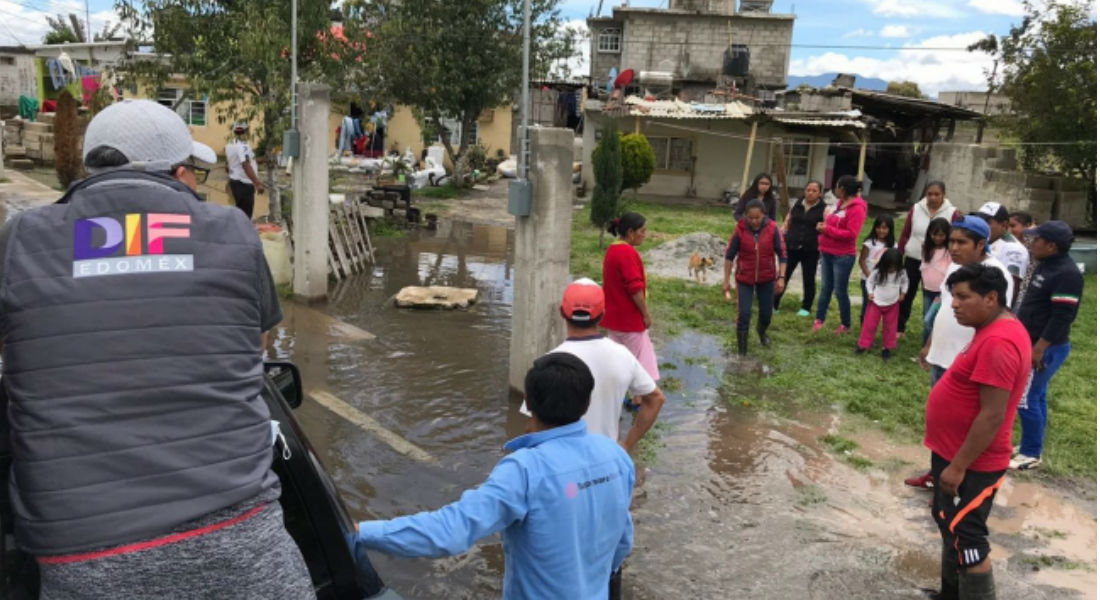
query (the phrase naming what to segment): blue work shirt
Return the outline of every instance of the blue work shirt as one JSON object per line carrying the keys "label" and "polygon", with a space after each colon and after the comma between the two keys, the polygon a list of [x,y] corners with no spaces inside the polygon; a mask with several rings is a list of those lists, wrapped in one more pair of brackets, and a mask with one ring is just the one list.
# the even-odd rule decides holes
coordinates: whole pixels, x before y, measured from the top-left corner
{"label": "blue work shirt", "polygon": [[384,521],[367,521],[360,523],[358,541],[369,548],[404,557],[437,557],[464,553],[480,538],[501,531],[505,562],[503,593],[504,599],[607,599],[611,574],[620,567],[633,544],[633,526],[629,510],[635,476],[632,459],[617,443],[602,435],[589,434],[583,420],[572,424],[517,437],[504,446],[513,453],[503,458],[480,487],[464,492],[460,500],[439,509]]}

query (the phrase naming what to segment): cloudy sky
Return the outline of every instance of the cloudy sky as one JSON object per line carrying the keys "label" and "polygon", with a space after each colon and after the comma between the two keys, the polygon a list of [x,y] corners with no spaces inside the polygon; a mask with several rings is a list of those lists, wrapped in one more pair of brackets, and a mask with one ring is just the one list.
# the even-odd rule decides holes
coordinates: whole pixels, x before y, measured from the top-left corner
{"label": "cloudy sky", "polygon": [[[40,44],[45,33],[49,29],[44,16],[49,15],[76,13],[83,22],[85,15],[85,4],[83,0],[0,0],[0,45],[9,46]],[[92,27],[95,32],[100,32],[107,21],[118,22],[112,10],[113,4],[112,0],[91,0],[89,5]]]}
{"label": "cloudy sky", "polygon": [[[772,12],[796,14],[790,75],[815,75],[834,72],[845,72],[888,80],[908,79],[917,82],[924,93],[934,96],[941,90],[985,90],[984,70],[992,64],[985,55],[941,48],[962,48],[990,33],[1005,35],[1012,24],[1019,22],[1023,9],[1020,0],[776,0]],[[562,0],[562,16],[581,26],[600,0]],[[668,0],[630,0],[631,6],[668,7]],[[612,6],[621,4],[622,0],[605,0],[602,14],[610,15]],[[573,62],[586,65],[586,57]]]}

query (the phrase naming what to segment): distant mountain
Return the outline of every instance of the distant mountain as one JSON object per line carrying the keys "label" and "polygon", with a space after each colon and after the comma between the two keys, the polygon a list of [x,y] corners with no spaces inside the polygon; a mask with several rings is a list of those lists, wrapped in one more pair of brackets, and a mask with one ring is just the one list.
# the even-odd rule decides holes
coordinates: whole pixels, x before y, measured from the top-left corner
{"label": "distant mountain", "polygon": [[[816,88],[826,87],[835,79],[838,73],[825,73],[820,75],[810,76],[804,76],[788,75],[788,89],[792,89],[798,87],[801,83],[806,83]],[[876,78],[868,78],[857,75],[855,87],[859,89],[865,89],[875,91],[885,91],[887,86],[888,82],[884,80]]]}

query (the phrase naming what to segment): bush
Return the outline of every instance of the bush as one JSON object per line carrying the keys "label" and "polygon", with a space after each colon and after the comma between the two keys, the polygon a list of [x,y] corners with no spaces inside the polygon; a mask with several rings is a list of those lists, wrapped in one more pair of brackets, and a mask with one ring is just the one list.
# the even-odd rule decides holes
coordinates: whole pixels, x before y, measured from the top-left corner
{"label": "bush", "polygon": [[655,169],[655,155],[650,144],[645,136],[640,134],[623,135],[621,141],[622,188],[636,190],[649,181]]}
{"label": "bush", "polygon": [[481,143],[477,143],[467,148],[465,156],[467,168],[469,170],[476,170],[484,172],[487,161],[487,149]]}
{"label": "bush", "polygon": [[592,158],[595,183],[590,209],[590,221],[601,229],[601,240],[603,227],[618,215],[619,201],[623,179],[623,171],[621,159],[620,137],[614,124],[610,124],[604,131],[602,139],[593,152]]}
{"label": "bush", "polygon": [[80,143],[83,133],[83,126],[77,113],[77,103],[69,91],[65,90],[59,95],[53,130],[54,134],[55,167],[61,187],[67,189],[72,182],[77,180],[84,176],[83,161],[80,150]]}

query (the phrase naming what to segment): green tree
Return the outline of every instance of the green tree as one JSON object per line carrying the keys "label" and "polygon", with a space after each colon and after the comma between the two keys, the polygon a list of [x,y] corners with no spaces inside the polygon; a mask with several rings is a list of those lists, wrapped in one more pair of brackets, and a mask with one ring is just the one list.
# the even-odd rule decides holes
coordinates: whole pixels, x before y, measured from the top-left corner
{"label": "green tree", "polygon": [[[43,44],[76,43],[88,42],[85,29],[85,24],[76,13],[70,13],[66,16],[59,14],[55,17],[47,15],[46,19],[50,29],[43,37]],[[93,41],[105,41],[115,39],[121,27],[120,23],[112,24],[108,21],[102,31],[93,35]]]}
{"label": "green tree", "polygon": [[620,142],[621,148],[622,174],[622,189],[634,189],[636,195],[637,189],[649,181],[655,169],[656,163],[654,152],[647,138],[641,134],[623,135]]}
{"label": "green tree", "polygon": [[[209,107],[215,107],[217,122],[223,123],[241,120],[260,124],[252,129],[252,141],[258,156],[266,156],[268,188],[274,192],[274,149],[280,144],[282,132],[289,126],[291,103],[290,77],[291,3],[266,0],[116,0],[116,9],[122,17],[132,47],[152,45],[158,60],[136,57],[126,61],[121,69],[130,84],[160,88],[174,75],[182,75],[189,85],[182,100],[205,96]],[[331,17],[329,2],[298,2],[299,81],[337,81],[343,73],[340,62],[332,58],[334,44],[343,46],[330,35]],[[280,207],[273,192],[271,207],[273,219],[280,219]]]}
{"label": "green tree", "polygon": [[[1054,162],[1064,172],[1078,176],[1089,182],[1090,196],[1095,201],[1097,100],[1096,25],[1089,3],[1081,0],[1069,3],[1046,0],[1038,4],[1025,1],[1025,16],[1020,24],[1012,27],[1008,35],[1001,38],[999,47],[992,50],[1004,69],[1000,91],[1010,99],[1014,113],[1002,122],[1022,143],[1024,167],[1033,169],[1046,162]],[[982,50],[991,51],[987,44]]]}
{"label": "green tree", "polygon": [[590,221],[600,229],[599,245],[604,248],[604,231],[608,223],[618,215],[623,178],[623,172],[620,143],[620,136],[615,125],[611,123],[604,130],[601,140],[592,155],[595,184],[590,205]]}
{"label": "green tree", "polygon": [[59,95],[53,130],[54,142],[54,157],[55,169],[61,186],[67,188],[74,181],[83,176],[83,163],[80,147],[84,126],[77,113],[77,102],[68,90],[63,90]]}
{"label": "green tree", "polygon": [[[439,132],[447,132],[444,122],[453,118],[464,133],[472,131],[482,111],[509,103],[521,84],[523,45],[522,0],[349,0],[344,3],[345,19],[349,37],[369,34],[371,50],[355,74],[356,86],[372,91],[387,100],[407,105],[422,115],[424,128]],[[572,34],[562,31],[556,0],[532,0],[532,78],[548,73],[555,59],[571,55],[575,49]],[[476,140],[472,135],[461,135],[457,149],[445,135],[440,135],[441,141],[457,172],[456,180],[462,180],[465,153]]]}
{"label": "green tree", "polygon": [[910,81],[892,81],[887,84],[886,92],[891,94],[919,99],[925,97],[917,83]]}

